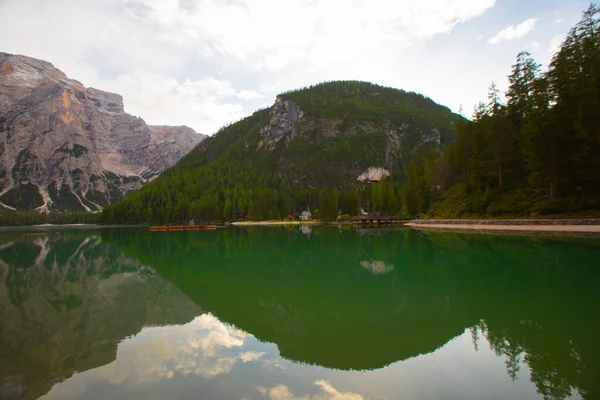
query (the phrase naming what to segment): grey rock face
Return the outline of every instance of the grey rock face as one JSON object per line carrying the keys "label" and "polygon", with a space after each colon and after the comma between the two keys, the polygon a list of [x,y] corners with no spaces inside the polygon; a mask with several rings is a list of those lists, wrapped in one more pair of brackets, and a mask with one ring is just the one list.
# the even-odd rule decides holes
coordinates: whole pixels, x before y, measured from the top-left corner
{"label": "grey rock face", "polygon": [[120,95],[85,87],[80,83],[71,79],[47,62],[26,57],[0,53],[0,206],[7,208],[34,208],[41,211],[67,209],[97,211],[121,198],[130,191],[137,189],[171,166],[206,137],[186,127],[148,126],[145,121],[124,112],[123,99]]}
{"label": "grey rock face", "polygon": [[99,109],[109,112],[118,113],[124,113],[124,107],[123,98],[121,95],[110,93],[105,92],[95,89],[91,88],[87,88],[86,91],[88,98],[88,100],[95,104]]}
{"label": "grey rock face", "polygon": [[270,111],[270,115],[271,119],[268,125],[264,127],[260,130],[260,134],[264,139],[259,143],[259,147],[264,147],[268,149],[272,148],[286,133],[291,132],[289,140],[293,139],[296,135],[296,122],[303,118],[304,113],[297,104],[290,100],[284,100],[278,97],[275,104]]}
{"label": "grey rock face", "polygon": [[[198,135],[203,139],[207,136],[197,134],[194,130],[186,126],[149,126],[149,130],[151,138],[152,147],[150,156],[152,163],[151,169],[162,172],[173,165],[193,148],[199,142]],[[153,175],[155,178],[157,175]]]}

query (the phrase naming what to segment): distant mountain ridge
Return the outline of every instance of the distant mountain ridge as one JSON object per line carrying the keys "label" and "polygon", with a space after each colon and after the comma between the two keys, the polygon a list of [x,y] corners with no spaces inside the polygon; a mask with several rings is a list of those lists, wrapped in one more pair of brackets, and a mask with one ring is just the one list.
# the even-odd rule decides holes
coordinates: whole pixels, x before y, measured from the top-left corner
{"label": "distant mountain ridge", "polygon": [[154,222],[185,221],[191,218],[203,220],[272,219],[302,212],[307,207],[321,211],[326,218],[336,218],[339,212],[357,216],[360,209],[387,209],[396,213],[400,186],[405,181],[411,162],[424,160],[429,154],[438,155],[456,136],[456,122],[459,117],[448,109],[419,94],[357,81],[335,81],[280,94],[272,107],[258,111],[246,118],[224,128],[197,146],[176,165],[160,178],[108,209],[105,215],[107,221],[134,222]]}
{"label": "distant mountain ridge", "polygon": [[125,113],[122,96],[83,86],[80,82],[71,79],[48,62],[23,56],[0,53],[0,207],[18,209],[98,211],[155,178],[166,169],[170,167],[202,140],[206,137],[187,127],[148,126],[143,119]]}

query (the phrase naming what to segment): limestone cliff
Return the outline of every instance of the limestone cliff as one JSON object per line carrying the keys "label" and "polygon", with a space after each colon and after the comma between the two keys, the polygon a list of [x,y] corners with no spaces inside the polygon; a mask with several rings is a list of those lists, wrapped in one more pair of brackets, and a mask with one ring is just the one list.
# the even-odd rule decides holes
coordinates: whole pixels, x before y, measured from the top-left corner
{"label": "limestone cliff", "polygon": [[36,208],[40,210],[78,210],[97,211],[123,197],[127,192],[137,189],[171,166],[205,137],[186,127],[149,126],[140,118],[125,113],[121,95],[85,87],[79,82],[69,78],[50,63],[27,57],[0,53],[0,206],[7,208]]}
{"label": "limestone cliff", "polygon": [[290,140],[296,137],[296,131],[295,126],[298,120],[303,119],[304,113],[297,104],[292,101],[287,100],[283,100],[279,97],[277,97],[275,105],[270,110],[270,121],[268,125],[260,129],[260,134],[263,139],[259,142],[258,146],[259,148],[263,147],[268,149],[272,149],[276,143],[288,133],[290,133],[288,140]]}

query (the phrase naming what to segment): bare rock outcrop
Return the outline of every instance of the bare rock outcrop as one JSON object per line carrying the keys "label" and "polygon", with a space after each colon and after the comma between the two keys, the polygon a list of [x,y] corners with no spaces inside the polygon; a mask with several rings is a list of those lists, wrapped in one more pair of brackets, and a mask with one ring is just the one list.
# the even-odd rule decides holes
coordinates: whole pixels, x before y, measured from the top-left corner
{"label": "bare rock outcrop", "polygon": [[124,106],[123,97],[120,95],[112,93],[108,93],[103,91],[92,88],[87,88],[86,91],[89,100],[93,103],[101,110],[114,113],[124,113]]}
{"label": "bare rock outcrop", "polygon": [[377,182],[390,176],[390,172],[384,168],[378,167],[369,167],[364,173],[360,174],[357,178],[358,181],[367,182]]}
{"label": "bare rock outcrop", "polygon": [[27,57],[0,53],[0,206],[7,208],[50,210],[78,210],[97,211],[121,198],[130,191],[137,189],[175,163],[205,137],[186,127],[149,126],[140,118],[125,113],[122,96],[83,86],[80,82],[69,78],[50,63]]}
{"label": "bare rock outcrop", "polygon": [[259,143],[259,148],[262,147],[270,149],[282,138],[289,132],[288,140],[293,139],[296,135],[296,123],[303,118],[304,113],[297,104],[290,100],[285,100],[279,97],[277,97],[275,105],[270,109],[270,120],[269,124],[260,130],[260,134],[263,139]]}

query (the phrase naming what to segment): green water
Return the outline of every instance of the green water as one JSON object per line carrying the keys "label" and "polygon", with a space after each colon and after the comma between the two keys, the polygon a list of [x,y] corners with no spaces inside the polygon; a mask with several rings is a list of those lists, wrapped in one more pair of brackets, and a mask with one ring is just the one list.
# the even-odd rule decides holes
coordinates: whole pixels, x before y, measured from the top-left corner
{"label": "green water", "polygon": [[477,235],[454,233],[420,233],[409,229],[356,231],[325,227],[265,228],[232,228],[203,232],[156,232],[133,228],[45,230],[42,236],[26,236],[24,230],[0,231],[0,399],[135,399],[348,399],[599,399],[600,393],[600,239]]}

